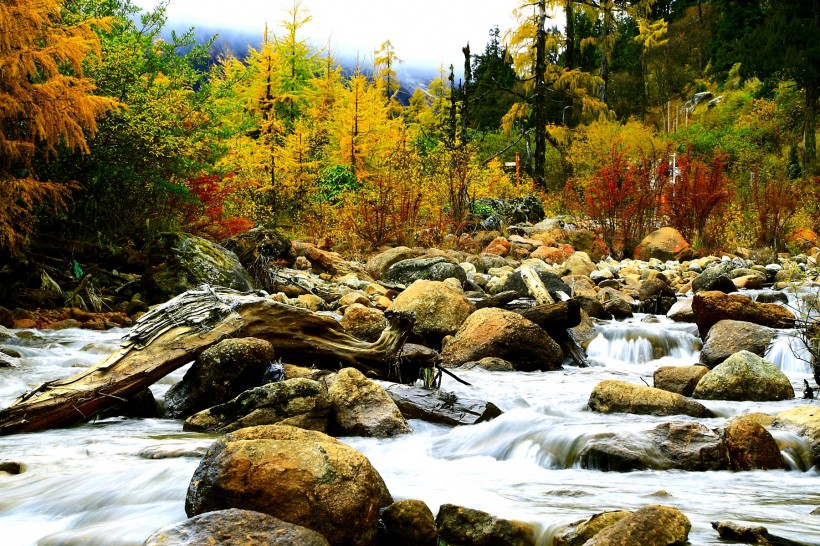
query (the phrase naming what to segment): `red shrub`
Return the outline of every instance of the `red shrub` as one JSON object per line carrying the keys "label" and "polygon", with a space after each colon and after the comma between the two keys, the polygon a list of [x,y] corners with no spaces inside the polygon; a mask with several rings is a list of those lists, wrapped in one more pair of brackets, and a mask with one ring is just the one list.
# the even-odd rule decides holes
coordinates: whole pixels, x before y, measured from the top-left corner
{"label": "red shrub", "polygon": [[183,206],[184,214],[183,222],[185,229],[195,235],[202,236],[218,241],[246,231],[253,227],[253,222],[246,218],[233,216],[229,217],[224,217],[224,201],[234,190],[224,181],[230,179],[233,175],[203,175],[186,181],[186,185],[192,198]]}

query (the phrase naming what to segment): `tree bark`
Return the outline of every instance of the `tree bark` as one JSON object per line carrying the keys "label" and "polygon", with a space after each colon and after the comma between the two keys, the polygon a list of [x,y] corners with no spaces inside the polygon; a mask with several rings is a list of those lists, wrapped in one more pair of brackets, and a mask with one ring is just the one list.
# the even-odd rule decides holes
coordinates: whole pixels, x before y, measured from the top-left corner
{"label": "tree bark", "polygon": [[334,369],[347,365],[383,377],[391,377],[390,361],[402,346],[413,325],[412,315],[392,314],[387,317],[390,325],[376,342],[368,343],[346,335],[335,320],[263,297],[229,290],[205,288],[189,291],[156,308],[139,320],[120,349],[96,365],[70,378],[48,382],[21,397],[10,407],[0,411],[0,435],[43,430],[85,421],[104,409],[117,404],[195,358],[207,348],[226,338],[237,337],[255,337],[271,341],[278,354],[288,361]]}
{"label": "tree bark", "polygon": [[539,305],[531,308],[518,311],[518,313],[539,326],[549,333],[560,330],[565,330],[579,325],[581,321],[581,307],[577,300],[571,299],[550,305]]}
{"label": "tree bark", "polygon": [[535,75],[535,87],[533,100],[534,118],[534,128],[535,148],[533,166],[533,177],[538,187],[546,190],[545,170],[547,135],[547,95],[546,72],[547,57],[546,46],[546,0],[538,0],[536,4],[538,12],[537,17]]}

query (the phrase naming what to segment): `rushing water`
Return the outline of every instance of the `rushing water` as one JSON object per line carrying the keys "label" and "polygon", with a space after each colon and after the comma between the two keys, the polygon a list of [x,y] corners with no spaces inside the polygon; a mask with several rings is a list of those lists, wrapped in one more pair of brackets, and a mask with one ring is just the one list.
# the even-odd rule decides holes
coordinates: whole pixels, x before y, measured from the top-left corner
{"label": "rushing water", "polygon": [[[463,397],[490,400],[506,412],[493,421],[469,427],[449,428],[411,420],[414,434],[391,439],[347,438],[343,440],[365,453],[384,478],[394,498],[421,498],[435,511],[440,504],[451,503],[481,509],[500,516],[536,522],[542,530],[542,543],[546,545],[557,526],[609,509],[634,509],[653,502],[677,507],[692,520],[691,544],[720,544],[709,522],[728,519],[766,527],[774,534],[820,544],[820,516],[808,514],[820,505],[820,471],[811,467],[806,440],[785,431],[773,431],[791,470],[743,472],[642,471],[619,473],[580,469],[576,455],[586,441],[598,433],[637,434],[671,418],[619,414],[603,415],[585,409],[592,387],[607,377],[652,385],[652,373],[659,365],[687,365],[697,362],[700,344],[692,325],[644,321],[642,316],[629,322],[599,324],[600,335],[588,348],[593,367],[542,373],[511,373],[474,370],[457,372],[474,386],[468,387],[446,378],[443,387]],[[182,432],[180,421],[161,419],[129,419],[111,418],[63,430],[0,437],[0,460],[23,462],[25,471],[17,476],[0,472],[0,545],[138,545],[158,527],[184,519],[184,500],[189,480],[213,436]],[[45,381],[73,374],[114,350],[125,331],[93,332],[78,329],[49,332],[16,332],[25,337],[0,341],[0,346],[16,350],[22,357],[19,368],[0,370],[0,406],[5,407],[20,393]],[[700,421],[712,428],[720,427],[732,416],[755,411],[774,413],[806,403],[798,399],[773,403],[705,402],[720,417]],[[809,369],[781,345],[789,340],[773,342],[770,352],[800,393]],[[153,387],[158,398],[183,375],[181,369]]]}

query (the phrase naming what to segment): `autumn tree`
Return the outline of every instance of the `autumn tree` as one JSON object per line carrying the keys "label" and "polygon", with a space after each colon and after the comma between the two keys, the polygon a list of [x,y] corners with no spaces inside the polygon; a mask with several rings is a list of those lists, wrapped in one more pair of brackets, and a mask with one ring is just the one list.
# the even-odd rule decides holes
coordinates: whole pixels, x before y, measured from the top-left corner
{"label": "autumn tree", "polygon": [[397,97],[401,87],[396,70],[396,66],[402,62],[397,56],[390,40],[386,40],[374,54],[374,79],[378,88],[384,97],[390,109],[392,116],[400,114],[401,106]]}
{"label": "autumn tree", "polygon": [[103,19],[90,19],[67,25],[62,18],[63,2],[59,0],[11,0],[0,5],[0,100],[0,192],[4,196],[0,203],[0,252],[17,252],[35,228],[34,208],[47,204],[62,208],[69,196],[70,187],[42,179],[40,172],[44,163],[54,158],[64,150],[85,153],[89,151],[87,138],[97,132],[97,119],[116,105],[114,100],[96,95],[96,85],[85,75],[83,63],[90,54],[99,54],[100,43],[94,27],[108,23]]}

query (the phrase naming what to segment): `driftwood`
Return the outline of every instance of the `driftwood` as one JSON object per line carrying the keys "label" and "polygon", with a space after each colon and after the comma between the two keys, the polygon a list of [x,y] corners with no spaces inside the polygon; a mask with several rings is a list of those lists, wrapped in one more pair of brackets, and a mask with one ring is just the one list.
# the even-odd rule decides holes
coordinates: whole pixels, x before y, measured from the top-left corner
{"label": "driftwood", "polygon": [[535,270],[527,266],[520,267],[520,271],[521,278],[531,294],[539,305],[550,305],[555,303],[554,299],[551,296]]}
{"label": "driftwood", "polygon": [[389,326],[375,343],[364,342],[346,334],[335,320],[255,294],[205,286],[197,290],[189,291],[152,310],[137,322],[120,349],[97,364],[70,378],[48,382],[23,395],[11,406],[0,411],[0,435],[41,430],[82,422],[110,406],[121,403],[131,395],[149,386],[172,371],[193,360],[207,348],[224,339],[234,337],[254,337],[270,340],[279,356],[289,361],[333,369],[347,365],[381,377],[390,377],[392,359],[402,346],[413,324],[413,315],[387,313]]}
{"label": "driftwood", "polygon": [[811,543],[802,542],[770,534],[766,528],[761,526],[749,527],[743,526],[731,521],[723,521],[719,522],[711,522],[711,526],[716,530],[722,539],[749,544],[765,546],[810,546]]}
{"label": "driftwood", "polygon": [[468,399],[459,399],[454,395],[443,391],[426,389],[412,386],[380,382],[396,404],[404,417],[408,419],[419,419],[434,423],[452,426],[475,424],[492,419],[502,414],[501,410],[490,402]]}
{"label": "driftwood", "polygon": [[478,309],[494,307],[502,307],[508,303],[520,297],[520,295],[515,290],[510,290],[501,292],[495,295],[489,296],[480,300],[475,303],[476,308]]}

